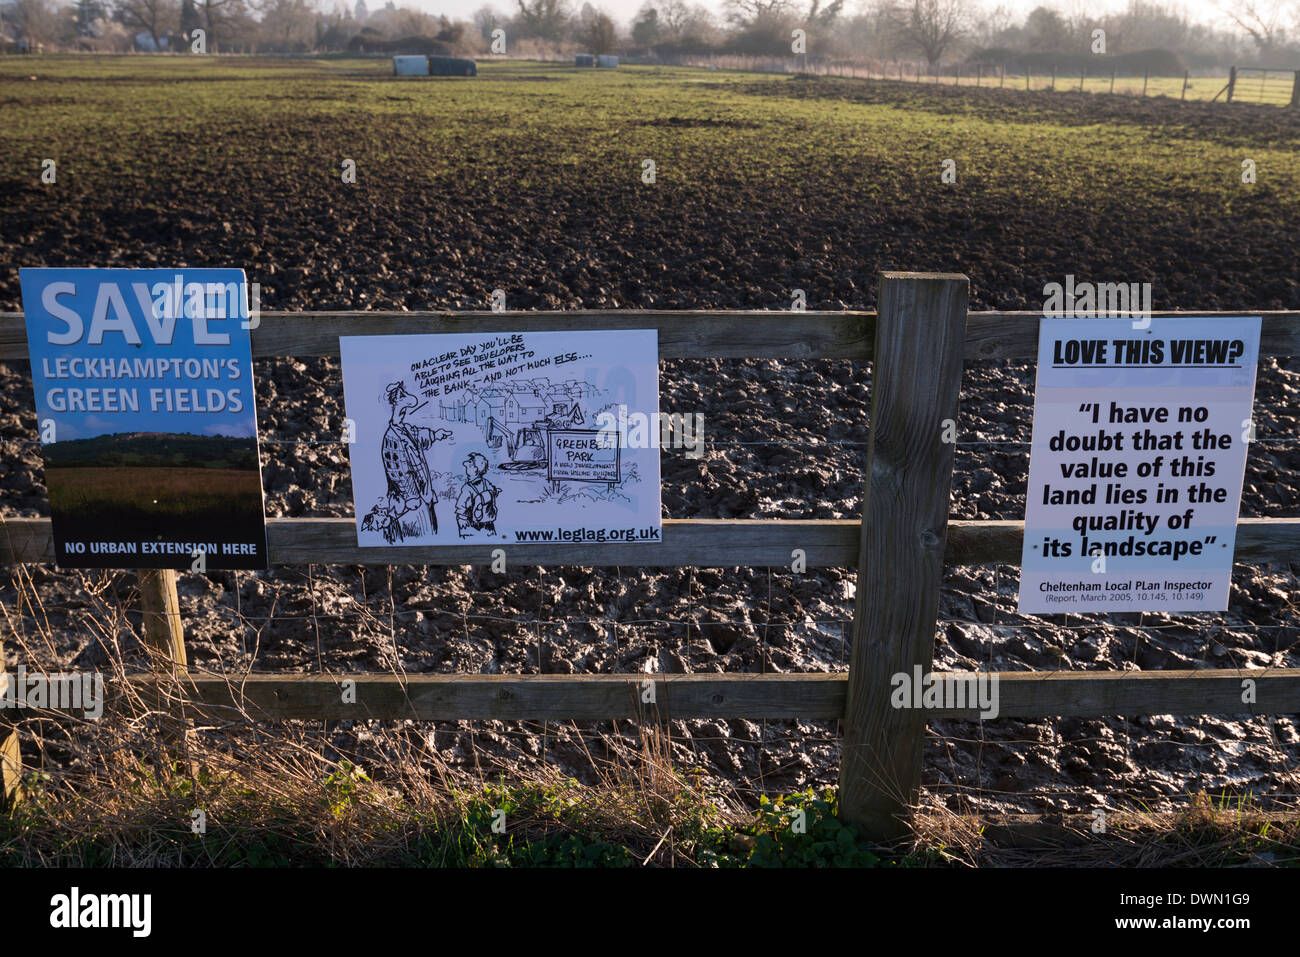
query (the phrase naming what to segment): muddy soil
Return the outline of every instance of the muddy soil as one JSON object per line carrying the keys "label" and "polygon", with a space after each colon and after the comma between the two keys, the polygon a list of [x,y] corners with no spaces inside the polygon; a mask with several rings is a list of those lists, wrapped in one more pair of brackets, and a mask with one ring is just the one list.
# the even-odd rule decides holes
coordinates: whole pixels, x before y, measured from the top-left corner
{"label": "muddy soil", "polygon": [[[623,193],[542,183],[503,201],[490,191],[452,198],[443,188],[406,189],[350,200],[306,184],[295,196],[270,196],[253,181],[234,179],[152,197],[148,207],[125,193],[69,193],[52,213],[48,195],[29,213],[19,183],[5,183],[0,260],[16,265],[243,263],[264,281],[265,308],[479,308],[503,274],[513,277],[511,307],[787,307],[792,286],[810,289],[810,308],[870,308],[876,269],[969,270],[974,308],[1029,308],[1039,301],[1043,278],[1071,273],[1083,248],[1095,274],[1157,278],[1160,308],[1300,308],[1292,230],[1254,228],[1250,257],[1221,252],[1268,211],[1243,205],[1236,222],[1210,222],[1171,201],[1164,221],[1122,222],[1095,206],[1049,211],[1035,205],[956,211],[924,195],[891,208],[856,209],[833,192],[804,197],[801,224],[776,230],[790,197],[758,194],[738,182],[726,196],[686,187],[673,207],[634,218]],[[496,573],[478,568],[314,566],[182,577],[181,598],[192,665],[213,670],[528,673],[833,671],[845,668],[854,571],[581,569],[558,564]],[[1291,716],[933,722],[926,746],[927,799],[982,809],[1077,810],[1136,802],[1162,807],[1197,789],[1278,795],[1296,792],[1300,729]],[[661,362],[663,410],[704,414],[709,445],[699,460],[672,449],[663,452],[663,515],[678,518],[847,518],[860,512],[871,368],[858,362],[678,361]],[[942,669],[1095,670],[1300,666],[1300,562],[1236,569],[1228,613],[1203,615],[1017,616],[1014,566],[950,567],[945,575],[934,659]],[[352,514],[339,367],[333,360],[257,362],[263,476],[270,517]],[[1034,368],[1024,363],[971,363],[965,373],[952,516],[959,518],[1023,518]],[[834,723],[719,721],[674,723],[674,758],[718,783],[743,790],[785,790],[835,782],[839,757]],[[1256,398],[1259,439],[1248,456],[1242,516],[1300,516],[1300,358],[1264,361]],[[582,778],[592,773],[583,747],[609,726],[528,726],[485,723],[439,724],[431,741],[448,764],[469,769],[515,769],[547,761]],[[0,516],[47,515],[29,369],[15,362],[0,369]],[[27,667],[94,667],[109,653],[87,626],[89,577],[31,567],[56,641]],[[1152,101],[1108,106],[1169,122],[1203,121],[1227,137],[1212,108]],[[0,271],[0,309],[20,309],[15,269]],[[133,575],[111,575],[110,593],[132,601]],[[344,726],[337,733],[368,742],[373,729]],[[6,582],[0,600],[12,611],[15,588]]]}

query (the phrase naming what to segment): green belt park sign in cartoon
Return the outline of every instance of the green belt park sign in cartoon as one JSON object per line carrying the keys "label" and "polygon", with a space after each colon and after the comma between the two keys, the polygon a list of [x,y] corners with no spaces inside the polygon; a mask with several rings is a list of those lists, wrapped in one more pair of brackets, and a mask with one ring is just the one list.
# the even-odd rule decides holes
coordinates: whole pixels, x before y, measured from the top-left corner
{"label": "green belt park sign in cartoon", "polygon": [[340,337],[358,542],[361,546],[530,543],[655,542],[660,540],[659,441],[653,424],[658,422],[658,363],[656,331],[526,332]]}
{"label": "green belt park sign in cartoon", "polygon": [[247,290],[242,269],[129,270],[111,269],[22,269],[20,277],[57,564],[66,568],[263,569],[267,558],[251,357]]}

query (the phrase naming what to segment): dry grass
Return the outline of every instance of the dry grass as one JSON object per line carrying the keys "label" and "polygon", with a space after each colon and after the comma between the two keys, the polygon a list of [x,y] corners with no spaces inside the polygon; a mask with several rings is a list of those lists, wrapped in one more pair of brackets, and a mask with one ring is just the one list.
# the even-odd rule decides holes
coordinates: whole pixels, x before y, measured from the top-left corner
{"label": "dry grass", "polygon": [[1140,809],[1108,812],[1103,819],[1087,814],[1048,816],[1028,815],[980,816],[955,812],[942,806],[918,808],[914,821],[914,849],[931,849],[952,862],[971,867],[1199,867],[1300,865],[1300,806],[1264,813],[1250,798],[1216,798],[1202,791],[1191,795],[1180,811],[1154,813]]}
{"label": "dry grass", "polygon": [[[393,863],[503,864],[530,843],[555,851],[570,836],[578,839],[570,850],[624,849],[640,863],[690,865],[692,851],[673,838],[676,832],[695,834],[747,820],[738,802],[689,781],[673,767],[667,728],[640,722],[603,736],[580,735],[591,770],[583,785],[545,766],[493,780],[491,769],[471,772],[449,765],[432,745],[427,726],[411,721],[259,723],[239,708],[189,712],[178,680],[163,679],[163,695],[142,697],[124,662],[140,660],[141,638],[103,575],[75,573],[90,606],[81,622],[107,650],[105,711],[99,720],[35,709],[13,712],[24,750],[25,794],[0,833],[0,861],[25,866],[150,866],[314,863],[353,866]],[[5,643],[19,662],[57,662],[53,632],[28,574],[21,566],[13,573],[17,607],[0,606]],[[491,827],[496,810],[505,810],[507,834],[497,836]],[[203,810],[206,834],[192,831],[195,810]]]}
{"label": "dry grass", "polygon": [[[583,783],[561,775],[543,761],[531,769],[493,765],[487,750],[472,772],[443,759],[426,724],[410,721],[260,723],[236,708],[189,711],[178,682],[163,679],[164,694],[147,701],[126,678],[143,645],[107,575],[76,573],[88,608],[81,622],[106,648],[108,701],[100,720],[30,710],[16,712],[27,770],[25,799],[0,822],[0,863],[24,866],[119,866],[379,865],[486,866],[529,864],[679,866],[875,861],[864,844],[845,859],[838,821],[822,821],[816,847],[782,833],[793,803],[754,807],[751,797],[682,773],[673,763],[669,726],[651,721],[630,722],[611,733],[578,733],[589,771]],[[912,842],[880,853],[884,863],[914,866],[1155,866],[1274,865],[1300,862],[1300,810],[1265,814],[1247,800],[1231,802],[1199,794],[1179,814],[1111,813],[1101,834],[1088,816],[1051,820],[1023,817],[990,820],[936,806],[918,808]],[[15,607],[0,606],[4,641],[19,662],[58,662],[52,629],[25,567],[14,571]],[[195,810],[203,811],[204,833],[194,833]]]}

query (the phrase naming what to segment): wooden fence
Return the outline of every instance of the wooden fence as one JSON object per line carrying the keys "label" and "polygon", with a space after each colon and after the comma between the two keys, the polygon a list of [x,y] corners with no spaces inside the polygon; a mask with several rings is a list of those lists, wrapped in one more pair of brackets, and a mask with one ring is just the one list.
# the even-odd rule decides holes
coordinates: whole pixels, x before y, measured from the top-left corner
{"label": "wooden fence", "polygon": [[[789,567],[794,549],[803,549],[808,565],[859,568],[849,671],[829,674],[378,675],[357,673],[200,675],[187,672],[173,572],[141,572],[146,644],[163,670],[179,675],[189,707],[238,708],[263,719],[602,720],[640,717],[644,683],[654,682],[657,714],[663,720],[705,718],[840,719],[842,723],[841,813],[875,839],[902,837],[919,794],[925,721],[942,717],[978,720],[979,708],[897,709],[890,705],[891,675],[931,670],[941,576],[946,564],[1019,563],[1024,527],[1019,521],[948,521],[954,445],[940,440],[944,419],[957,420],[963,362],[984,359],[1036,359],[1039,317],[1035,312],[968,313],[965,275],[887,273],[880,276],[878,312],[594,311],[491,313],[263,313],[252,339],[256,356],[339,356],[339,335],[656,328],[661,358],[857,359],[874,362],[862,520],[665,520],[661,544],[508,545],[509,560],[521,564],[594,566]],[[1215,669],[1153,672],[998,672],[999,717],[1300,713],[1300,669]],[[269,519],[270,563],[489,565],[492,547],[358,547],[352,518]],[[1288,562],[1300,555],[1300,519],[1242,519],[1234,558],[1241,563]],[[48,519],[0,519],[0,564],[53,562],[54,550]],[[1300,355],[1300,312],[1264,312],[1260,355]],[[27,360],[26,335],[21,314],[0,314],[0,360]],[[175,682],[153,674],[129,679],[144,693],[175,700]],[[1241,681],[1255,680],[1259,705],[1242,705]],[[344,703],[338,689],[344,678],[356,681],[356,704]],[[1224,314],[1164,312],[1156,316]]]}

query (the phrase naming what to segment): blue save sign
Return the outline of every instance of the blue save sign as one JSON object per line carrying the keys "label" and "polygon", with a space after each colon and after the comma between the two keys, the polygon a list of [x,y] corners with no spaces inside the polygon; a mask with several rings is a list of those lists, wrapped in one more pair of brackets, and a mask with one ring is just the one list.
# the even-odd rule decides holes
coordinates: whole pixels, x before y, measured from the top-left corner
{"label": "blue save sign", "polygon": [[20,279],[58,565],[81,568],[191,568],[258,569],[267,565],[255,410],[247,287],[242,269],[22,269]]}

